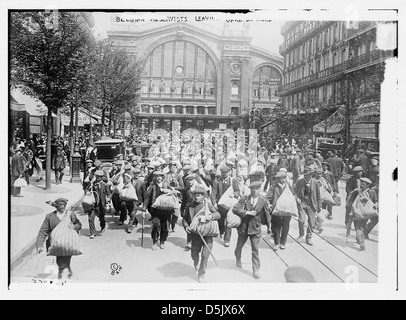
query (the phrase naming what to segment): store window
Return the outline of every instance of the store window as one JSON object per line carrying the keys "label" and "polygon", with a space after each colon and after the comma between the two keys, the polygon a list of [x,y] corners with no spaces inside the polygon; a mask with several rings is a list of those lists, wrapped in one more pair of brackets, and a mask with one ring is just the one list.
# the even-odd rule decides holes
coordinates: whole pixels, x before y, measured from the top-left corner
{"label": "store window", "polygon": [[216,107],[208,107],[208,114],[213,115],[217,114],[216,113]]}
{"label": "store window", "polygon": [[239,115],[239,109],[241,108],[237,107],[231,107],[231,115],[235,115],[235,116]]}
{"label": "store window", "polygon": [[205,107],[203,106],[198,106],[197,109],[197,114],[202,115],[206,114],[205,113]]}
{"label": "store window", "polygon": [[171,114],[172,112],[172,106],[164,106],[164,113]]}
{"label": "store window", "polygon": [[175,113],[178,114],[183,114],[183,106],[176,106],[175,109]]}
{"label": "store window", "polygon": [[186,109],[186,114],[194,114],[194,107],[192,106],[187,106]]}

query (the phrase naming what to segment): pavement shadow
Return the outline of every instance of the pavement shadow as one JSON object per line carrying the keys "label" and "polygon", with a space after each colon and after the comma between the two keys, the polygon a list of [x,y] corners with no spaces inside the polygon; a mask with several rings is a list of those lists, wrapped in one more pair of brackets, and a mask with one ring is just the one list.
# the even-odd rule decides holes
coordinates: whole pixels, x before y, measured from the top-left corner
{"label": "pavement shadow", "polygon": [[355,238],[350,238],[350,242],[346,242],[345,238],[345,234],[341,234],[344,236],[342,237],[336,237],[324,235],[323,238],[332,244],[337,247],[345,248],[349,248],[354,250],[356,251],[360,251],[359,246],[356,242]]}
{"label": "pavement shadow", "polygon": [[152,238],[150,237],[145,237],[144,235],[143,246],[141,246],[141,239],[127,240],[126,241],[126,245],[131,248],[135,247],[138,248],[146,249],[151,250],[152,242]]}
{"label": "pavement shadow", "polygon": [[167,237],[167,242],[169,242],[179,247],[184,248],[186,244],[186,237],[184,238],[176,237],[172,237],[169,235],[168,239]]}
{"label": "pavement shadow", "polygon": [[164,278],[172,278],[189,277],[190,279],[197,280],[197,277],[196,272],[193,266],[192,265],[193,264],[192,259],[190,265],[178,262],[171,262],[157,268],[155,269],[158,271],[162,274]]}
{"label": "pavement shadow", "polygon": [[238,268],[236,265],[236,261],[231,259],[222,259],[220,260],[216,259],[216,260],[218,264],[216,265],[214,262],[210,256],[208,263],[207,269],[219,268],[227,270],[236,270],[247,275],[252,276],[252,271],[246,270],[244,268]]}

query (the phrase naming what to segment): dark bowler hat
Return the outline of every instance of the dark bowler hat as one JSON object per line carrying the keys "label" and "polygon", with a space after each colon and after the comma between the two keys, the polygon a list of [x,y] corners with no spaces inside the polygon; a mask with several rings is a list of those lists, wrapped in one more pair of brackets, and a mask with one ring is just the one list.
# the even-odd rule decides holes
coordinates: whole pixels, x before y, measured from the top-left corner
{"label": "dark bowler hat", "polygon": [[249,186],[249,188],[260,188],[262,184],[262,182],[260,181],[253,181],[255,182],[251,182]]}

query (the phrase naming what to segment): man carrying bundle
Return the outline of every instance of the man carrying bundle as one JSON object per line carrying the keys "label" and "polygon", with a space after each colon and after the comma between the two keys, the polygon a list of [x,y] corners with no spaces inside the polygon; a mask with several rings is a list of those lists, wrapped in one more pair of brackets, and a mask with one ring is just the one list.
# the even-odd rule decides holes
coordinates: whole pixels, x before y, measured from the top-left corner
{"label": "man carrying bundle", "polygon": [[[66,207],[68,200],[63,198],[59,198],[54,201],[55,202],[49,203],[57,209],[46,216],[42,225],[38,233],[36,243],[37,252],[40,254],[43,250],[43,244],[46,238],[46,251],[50,250],[52,232],[59,224],[63,219],[69,219],[69,221],[64,221],[68,226],[78,233],[82,226],[75,213],[71,211],[69,216],[67,216]],[[58,266],[58,279],[62,279],[63,271],[68,268],[68,277],[71,278],[73,274],[70,264],[71,264],[71,259],[74,252],[70,252],[66,251],[63,255],[62,249],[60,253],[56,253],[56,262]],[[79,255],[79,252],[75,253]]]}
{"label": "man carrying bundle", "polygon": [[[208,209],[209,212],[205,212],[204,215],[206,220],[217,220],[221,218],[219,213],[210,203],[206,196],[206,191],[203,187],[198,187],[192,191],[194,197],[194,201],[188,204],[185,209],[185,213],[183,218],[182,223],[191,240],[191,256],[194,262],[194,267],[197,272],[198,270],[198,282],[204,282],[204,278],[210,253],[213,247],[213,236],[202,236],[204,240],[197,234],[192,232],[190,225],[197,214]],[[200,268],[199,265],[199,255],[201,254]]]}

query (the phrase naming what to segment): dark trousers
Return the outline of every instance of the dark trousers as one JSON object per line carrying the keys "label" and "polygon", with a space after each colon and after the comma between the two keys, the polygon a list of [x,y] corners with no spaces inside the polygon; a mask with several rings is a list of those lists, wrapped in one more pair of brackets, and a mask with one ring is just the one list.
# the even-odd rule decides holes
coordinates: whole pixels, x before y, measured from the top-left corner
{"label": "dark trousers", "polygon": [[100,203],[99,205],[88,212],[88,217],[89,225],[90,235],[94,235],[96,234],[96,230],[94,220],[95,222],[95,217],[98,216],[100,222],[100,226],[102,229],[106,227],[105,215],[103,206]]}
{"label": "dark trousers", "polygon": [[171,217],[170,224],[171,224],[171,228],[174,232],[176,224],[178,220],[178,218],[174,213]]}
{"label": "dark trousers", "polygon": [[[119,203],[120,211],[120,216],[119,221],[121,222],[125,222],[129,213],[130,215],[132,210],[133,211],[134,207],[134,205],[133,205],[129,207],[127,205],[127,201],[124,201],[120,199],[120,205]],[[133,208],[132,209],[130,212],[128,209],[129,208]]]}
{"label": "dark trousers", "polygon": [[56,258],[56,262],[58,266],[58,279],[61,279],[62,277],[63,271],[66,269],[68,269],[69,273],[69,277],[73,276],[72,275],[72,271],[70,265],[72,256],[57,256]]}
{"label": "dark trousers", "polygon": [[330,204],[328,204],[325,202],[322,203],[322,207],[323,209],[327,209],[327,210],[329,214],[329,216],[332,216],[332,210],[333,206]]}
{"label": "dark trousers", "polygon": [[315,227],[315,212],[312,207],[308,204],[302,201],[301,205],[302,207],[303,208],[298,210],[299,216],[298,222],[299,224],[299,236],[302,237],[304,236],[304,225],[306,221],[306,218],[308,218],[308,224],[306,238],[309,239],[312,237],[312,234]]}
{"label": "dark trousers", "polygon": [[[201,257],[200,266],[198,271],[198,275],[200,276],[204,276],[206,272],[208,260],[210,255],[209,251],[198,234],[191,234],[191,256],[194,262],[194,266],[199,264],[199,256],[201,252]],[[203,237],[211,251],[213,247],[213,237]]]}
{"label": "dark trousers", "polygon": [[120,214],[121,210],[121,200],[119,196],[119,194],[114,192],[112,196],[112,202],[114,210],[116,215]]}
{"label": "dark trousers", "polygon": [[260,267],[259,250],[260,234],[252,234],[254,235],[243,234],[239,233],[238,236],[237,245],[235,250],[234,253],[237,260],[241,260],[242,249],[244,245],[248,239],[248,237],[250,238],[252,253],[252,267],[254,272],[255,272],[259,271]]}
{"label": "dark trousers", "polygon": [[379,221],[379,216],[374,216],[376,217],[371,217],[369,221],[366,226],[365,231],[364,229],[364,234],[369,235],[369,234],[377,224]]}
{"label": "dark trousers", "polygon": [[367,220],[365,219],[363,220],[358,220],[354,221],[355,228],[356,234],[356,238],[357,242],[359,245],[363,245],[365,244],[365,240],[364,231],[366,229],[367,225]]}
{"label": "dark trousers", "polygon": [[227,227],[226,222],[226,217],[229,210],[230,209],[225,208],[221,206],[218,206],[218,212],[220,213],[221,217],[218,221],[220,234],[224,234],[224,242],[230,242],[231,238],[232,230],[232,228]]}
{"label": "dark trousers", "polygon": [[274,239],[275,246],[280,244],[285,245],[287,240],[287,238],[289,231],[291,216],[278,216],[272,215],[271,219],[271,223],[272,227],[271,227]]}
{"label": "dark trousers", "polygon": [[137,211],[135,210],[135,206],[134,201],[125,201],[126,211],[127,209],[128,214],[130,217],[128,224],[128,229],[132,230],[134,224],[137,225],[138,223],[136,216]]}
{"label": "dark trousers", "polygon": [[268,186],[272,183],[272,176],[268,176],[267,175],[266,180],[264,187],[264,191],[267,191]]}
{"label": "dark trousers", "polygon": [[62,181],[64,174],[63,169],[56,169],[58,170],[54,170],[55,174],[55,179],[57,184],[60,183],[62,183]]}
{"label": "dark trousers", "polygon": [[164,243],[167,239],[169,233],[168,228],[168,224],[172,213],[167,211],[162,210],[158,210],[151,208],[150,211],[152,218],[152,227],[151,236],[154,244],[156,244],[159,239],[160,243]]}

